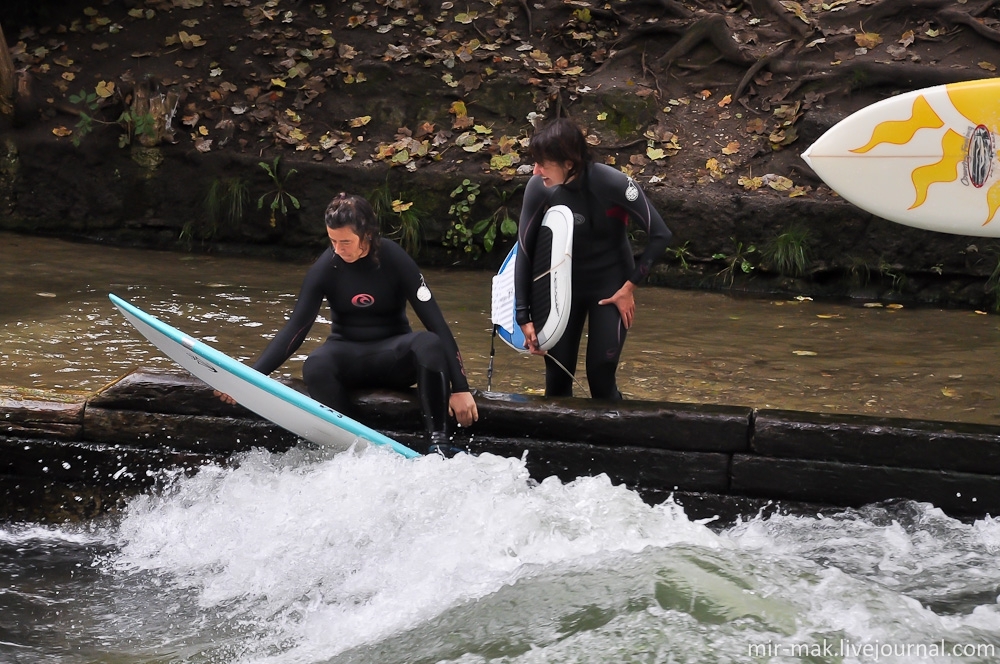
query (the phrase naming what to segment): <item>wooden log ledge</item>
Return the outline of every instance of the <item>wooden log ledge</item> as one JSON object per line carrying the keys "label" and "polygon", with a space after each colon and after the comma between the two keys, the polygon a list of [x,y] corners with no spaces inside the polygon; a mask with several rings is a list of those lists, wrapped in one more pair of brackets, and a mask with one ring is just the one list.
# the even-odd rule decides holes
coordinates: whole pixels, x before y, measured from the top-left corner
{"label": "wooden log ledge", "polygon": [[[732,517],[766,510],[839,509],[890,500],[928,501],[955,517],[971,518],[1000,513],[1000,427],[943,422],[835,415],[744,407],[633,401],[606,405],[587,399],[557,399],[476,391],[480,420],[474,427],[457,431],[454,443],[471,451],[521,457],[527,451],[528,469],[536,480],[555,475],[565,481],[602,472],[656,503],[672,495],[693,518]],[[206,463],[225,463],[233,454],[259,446],[279,453],[298,443],[298,438],[245,409],[221,402],[204,383],[183,372],[141,369],[128,374],[94,394],[71,394],[0,388],[0,495],[4,496],[0,519],[42,521],[89,518],[114,509],[135,493],[149,490],[163,468],[193,472]],[[426,449],[415,392],[367,391],[355,394],[349,415],[423,453]],[[289,386],[304,391],[301,380],[288,381]]]}

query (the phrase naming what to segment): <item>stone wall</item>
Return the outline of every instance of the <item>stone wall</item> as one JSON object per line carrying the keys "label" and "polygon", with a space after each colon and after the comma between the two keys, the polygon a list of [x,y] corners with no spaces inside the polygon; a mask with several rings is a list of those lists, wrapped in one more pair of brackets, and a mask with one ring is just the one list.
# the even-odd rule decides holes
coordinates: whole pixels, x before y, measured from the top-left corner
{"label": "stone wall", "polygon": [[[754,514],[762,509],[815,509],[854,507],[895,498],[929,502],[960,518],[1000,513],[1000,427],[731,407],[632,401],[612,407],[584,399],[556,399],[493,393],[476,393],[481,421],[455,436],[455,443],[472,451],[527,458],[529,472],[538,480],[554,475],[565,481],[601,473],[635,490],[653,504],[672,496],[695,518]],[[4,495],[2,519],[43,521],[93,517],[122,505],[130,495],[154,489],[162,468],[192,473],[206,463],[227,463],[234,453],[261,446],[277,452],[295,445],[298,439],[240,407],[224,404],[203,384],[185,374],[139,370],[90,396],[28,395],[9,388],[0,401],[0,495]],[[377,391],[355,395],[355,417],[418,451],[427,451],[413,394]]]}

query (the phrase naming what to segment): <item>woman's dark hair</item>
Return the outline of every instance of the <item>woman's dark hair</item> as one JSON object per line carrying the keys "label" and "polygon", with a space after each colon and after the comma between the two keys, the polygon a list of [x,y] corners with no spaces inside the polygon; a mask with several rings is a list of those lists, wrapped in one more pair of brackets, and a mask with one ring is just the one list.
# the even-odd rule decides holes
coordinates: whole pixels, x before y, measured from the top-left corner
{"label": "woman's dark hair", "polygon": [[580,127],[574,122],[566,118],[558,118],[546,124],[533,135],[529,145],[529,151],[534,161],[556,161],[562,163],[570,160],[573,165],[568,174],[572,176],[580,173],[591,160],[589,149],[586,139]]}
{"label": "woman's dark hair", "polygon": [[377,257],[381,237],[379,221],[368,201],[361,196],[351,195],[342,192],[331,200],[325,212],[325,223],[328,228],[335,229],[350,227],[359,237],[361,241],[368,244],[370,255]]}

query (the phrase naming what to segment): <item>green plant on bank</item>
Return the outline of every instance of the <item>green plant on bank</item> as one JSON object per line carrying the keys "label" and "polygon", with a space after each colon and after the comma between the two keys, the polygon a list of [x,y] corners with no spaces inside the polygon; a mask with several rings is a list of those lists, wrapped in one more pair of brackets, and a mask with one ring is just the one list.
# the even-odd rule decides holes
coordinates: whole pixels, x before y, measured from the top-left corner
{"label": "green plant on bank", "polygon": [[474,247],[474,235],[471,229],[472,223],[471,219],[473,207],[480,193],[480,186],[466,178],[462,183],[451,192],[450,197],[456,201],[450,206],[448,214],[453,219],[449,228],[445,235],[444,245],[461,248],[467,253],[475,253],[478,258],[478,248]]}
{"label": "green plant on bank", "polygon": [[269,207],[270,211],[270,224],[272,228],[277,226],[277,215],[279,211],[283,218],[287,218],[289,202],[296,210],[300,208],[300,202],[296,197],[287,191],[286,184],[289,178],[296,173],[297,169],[290,169],[282,178],[279,168],[280,156],[276,156],[271,164],[259,161],[258,165],[265,170],[272,181],[274,188],[258,198],[257,206],[258,210],[262,209],[265,202],[270,197]]}
{"label": "green plant on bank", "polygon": [[994,313],[1000,313],[1000,258],[998,258],[990,276],[985,284],[984,289],[987,295],[992,297],[992,309]]}
{"label": "green plant on bank", "polygon": [[682,270],[686,272],[690,269],[689,259],[693,259],[693,253],[688,249],[689,243],[687,240],[684,244],[678,247],[667,247],[665,253],[669,260],[673,260],[679,263]]}
{"label": "green plant on bank", "polygon": [[711,257],[715,260],[721,260],[725,262],[726,266],[717,275],[722,277],[727,287],[732,287],[737,270],[745,274],[749,274],[755,269],[755,265],[751,261],[750,256],[757,251],[755,245],[750,245],[744,246],[743,241],[736,241],[735,238],[730,238],[734,243],[736,247],[735,253],[729,256],[718,252]]}
{"label": "green plant on bank", "polygon": [[192,219],[185,223],[178,237],[189,247],[195,239],[210,240],[216,236],[220,228],[226,226],[237,226],[243,221],[250,198],[249,188],[245,180],[239,177],[220,178],[212,180],[203,202],[206,217],[202,220]]}
{"label": "green plant on bank", "polygon": [[857,287],[862,288],[866,287],[870,283],[871,277],[871,267],[868,260],[857,256],[850,258],[850,262],[847,268],[851,280]]}
{"label": "green plant on bank", "polygon": [[809,246],[810,234],[808,229],[799,225],[793,225],[766,244],[762,250],[762,255],[765,261],[775,269],[781,275],[791,277],[803,277],[811,261],[811,251]]}
{"label": "green plant on bank", "polygon": [[369,194],[369,200],[375,213],[379,220],[382,227],[388,229],[386,236],[397,241],[403,249],[412,256],[418,256],[422,245],[423,229],[423,217],[414,202],[407,202],[403,200],[403,192],[398,197],[394,196],[387,181]]}
{"label": "green plant on bank", "polygon": [[[512,236],[517,234],[517,222],[510,214],[508,205],[511,198],[518,190],[521,185],[509,191],[494,190],[500,201],[500,205],[487,217],[477,220],[473,220],[473,210],[481,194],[480,185],[466,179],[449,194],[456,202],[449,207],[449,216],[453,217],[450,227],[445,235],[444,244],[460,250],[478,259],[483,250],[490,253],[495,245],[498,233],[505,236]],[[476,242],[477,236],[481,236],[482,249]]]}
{"label": "green plant on bank", "polygon": [[882,277],[888,277],[891,281],[891,292],[900,293],[906,282],[906,277],[900,270],[900,266],[891,264],[880,258],[878,266],[879,272]]}
{"label": "green plant on bank", "polygon": [[494,187],[494,192],[499,199],[499,205],[492,214],[476,223],[473,227],[473,234],[483,233],[483,245],[487,252],[492,251],[496,241],[498,232],[504,236],[515,236],[517,232],[517,221],[510,215],[509,204],[510,200],[524,185],[518,185],[512,189],[500,191]]}
{"label": "green plant on bank", "polygon": [[127,107],[114,122],[109,122],[98,119],[91,114],[99,109],[102,97],[96,92],[88,92],[82,89],[79,94],[70,96],[69,101],[74,104],[81,104],[86,110],[80,110],[80,118],[73,133],[72,142],[77,148],[85,136],[93,131],[95,123],[106,125],[117,124],[123,128],[124,132],[119,138],[119,147],[126,147],[138,136],[143,135],[151,137],[156,137],[155,118],[149,113],[138,113]]}
{"label": "green plant on bank", "polygon": [[208,221],[204,235],[208,238],[214,237],[220,228],[226,226],[237,226],[244,220],[250,197],[248,184],[243,178],[237,176],[225,178],[215,178],[210,185],[204,201],[205,209]]}

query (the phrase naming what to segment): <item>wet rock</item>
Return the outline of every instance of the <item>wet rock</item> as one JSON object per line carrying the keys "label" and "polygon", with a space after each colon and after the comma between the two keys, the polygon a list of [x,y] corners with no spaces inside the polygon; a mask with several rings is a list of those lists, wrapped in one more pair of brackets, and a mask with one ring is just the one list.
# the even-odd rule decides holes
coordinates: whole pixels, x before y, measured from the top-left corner
{"label": "wet rock", "polygon": [[1000,509],[1000,476],[830,462],[733,455],[731,493],[747,496],[852,507],[903,497],[912,500],[931,503],[951,515],[974,515],[997,514]]}
{"label": "wet rock", "polygon": [[820,460],[862,464],[1000,475],[1000,427],[900,419],[773,410],[759,410],[755,418],[752,448],[757,454],[772,457]]}
{"label": "wet rock", "polygon": [[85,401],[81,398],[77,400],[49,400],[11,395],[13,396],[0,396],[0,434],[8,436],[29,436],[62,440],[78,439],[82,432]]}
{"label": "wet rock", "polygon": [[477,393],[481,421],[475,426],[490,430],[491,434],[538,439],[570,440],[576,442],[615,447],[627,445],[666,449],[728,452],[748,450],[749,432],[752,408],[742,407],[646,402],[622,402],[618,404],[608,404],[580,398],[570,398],[555,400],[522,395],[497,395],[490,393]]}
{"label": "wet rock", "polygon": [[158,448],[229,454],[257,447],[278,451],[288,449],[298,442],[297,437],[276,426],[257,418],[253,419],[212,416],[182,415],[97,408],[87,408],[84,420],[83,439],[92,442],[123,444],[145,448]]}
{"label": "wet rock", "polygon": [[129,373],[109,385],[88,400],[89,407],[110,410],[137,411],[147,413],[166,413],[180,415],[202,415],[240,417],[254,416],[246,408],[225,403],[214,396],[212,388],[187,372],[179,369],[171,370],[144,369]]}

